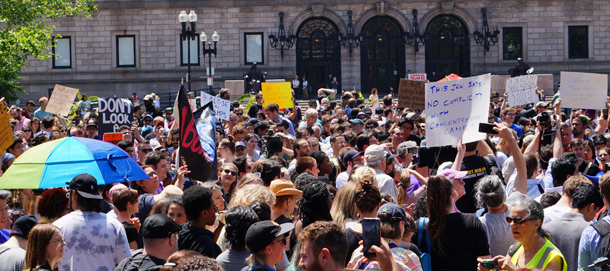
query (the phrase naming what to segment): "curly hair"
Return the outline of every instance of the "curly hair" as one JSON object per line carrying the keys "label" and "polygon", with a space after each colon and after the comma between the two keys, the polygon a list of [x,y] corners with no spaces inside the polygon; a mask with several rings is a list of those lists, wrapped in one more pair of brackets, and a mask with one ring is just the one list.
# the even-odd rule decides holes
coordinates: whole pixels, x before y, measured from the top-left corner
{"label": "curly hair", "polygon": [[235,191],[234,195],[229,204],[229,208],[240,205],[249,205],[254,202],[258,200],[266,203],[270,206],[274,206],[276,199],[275,195],[267,188],[263,186],[256,184],[248,184]]}
{"label": "curly hair", "polygon": [[328,201],[329,193],[325,183],[320,181],[313,181],[315,182],[308,183],[303,190],[302,199],[300,202],[300,213],[302,217],[303,228],[314,222],[319,221],[332,221],[332,216],[331,216],[327,201]]}
{"label": "curly hair", "polygon": [[231,250],[238,250],[242,251],[246,249],[245,246],[245,239],[248,228],[254,223],[259,221],[257,214],[251,208],[247,206],[237,206],[230,209],[226,214],[225,218],[226,222],[225,227],[225,237],[229,241]]}
{"label": "curly hair", "polygon": [[61,217],[66,211],[68,207],[69,200],[66,196],[66,190],[63,188],[55,188],[53,189],[45,190],[41,195],[38,202],[37,210],[40,215],[47,218],[52,219]]}

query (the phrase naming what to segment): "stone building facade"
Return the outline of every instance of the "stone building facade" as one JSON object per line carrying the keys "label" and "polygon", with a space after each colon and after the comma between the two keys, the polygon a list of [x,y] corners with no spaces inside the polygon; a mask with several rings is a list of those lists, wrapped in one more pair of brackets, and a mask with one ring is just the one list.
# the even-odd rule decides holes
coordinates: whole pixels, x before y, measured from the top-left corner
{"label": "stone building facade", "polygon": [[[516,57],[521,57],[539,73],[553,74],[555,85],[559,80],[559,72],[564,70],[606,73],[610,72],[610,0],[549,1],[545,0],[491,0],[485,1],[463,0],[446,1],[386,0],[382,2],[356,0],[302,1],[270,0],[266,1],[252,0],[197,1],[191,0],[95,0],[99,10],[92,20],[73,17],[55,23],[57,33],[64,37],[56,49],[63,57],[47,61],[30,60],[22,73],[22,82],[28,94],[22,96],[22,100],[46,96],[47,90],[57,84],[75,87],[90,95],[128,97],[134,92],[139,94],[175,92],[188,70],[181,52],[180,25],[177,18],[180,11],[193,9],[198,15],[197,32],[205,31],[209,38],[215,30],[220,36],[216,57],[212,57],[215,88],[224,87],[224,80],[239,80],[250,67],[253,59],[259,59],[258,68],[268,73],[268,78],[292,80],[295,74],[308,77],[309,84],[316,89],[330,84],[330,76],[336,76],[342,89],[361,89],[367,94],[373,86],[383,93],[389,92],[389,87],[397,88],[398,81],[409,69],[413,73],[428,73],[428,79],[435,80],[451,72],[464,76],[486,73],[504,74],[516,64]],[[269,34],[278,34],[279,12],[283,12],[286,34],[297,36],[293,48],[284,48],[283,52],[270,47]],[[197,42],[199,63],[191,66],[192,89],[207,89],[206,72],[208,57],[201,54],[201,44]],[[483,21],[482,7],[486,9],[490,31],[499,30],[497,44],[489,46],[489,52],[475,41],[474,32],[481,29]],[[350,10],[352,14],[353,34],[363,36],[359,47],[342,47],[337,35],[348,33]],[[414,20],[419,24],[420,33],[426,34],[425,45],[420,43],[417,50],[405,42],[405,32],[413,33]],[[418,11],[415,19],[413,9]]]}

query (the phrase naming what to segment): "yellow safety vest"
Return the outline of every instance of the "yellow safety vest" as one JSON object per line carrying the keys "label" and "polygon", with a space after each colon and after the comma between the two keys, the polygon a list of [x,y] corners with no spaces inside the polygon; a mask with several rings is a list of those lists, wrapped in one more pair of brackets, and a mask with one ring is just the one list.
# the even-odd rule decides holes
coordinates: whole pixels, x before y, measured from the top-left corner
{"label": "yellow safety vest", "polygon": [[523,245],[519,243],[520,247],[512,257],[511,261],[514,265],[520,268],[545,270],[548,265],[551,261],[557,257],[561,258],[563,264],[562,271],[567,271],[567,263],[565,259],[560,250],[555,247],[547,238],[543,238],[547,241],[542,248],[536,253],[532,260],[524,266],[520,266],[517,264],[519,257],[524,253]]}

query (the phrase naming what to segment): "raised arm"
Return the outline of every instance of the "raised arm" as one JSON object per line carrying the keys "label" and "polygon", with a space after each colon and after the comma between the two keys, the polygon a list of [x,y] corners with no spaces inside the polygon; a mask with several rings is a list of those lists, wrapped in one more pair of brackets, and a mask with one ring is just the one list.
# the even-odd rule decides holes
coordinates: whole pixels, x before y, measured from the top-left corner
{"label": "raised arm", "polygon": [[461,138],[456,145],[457,150],[457,154],[455,159],[451,168],[454,170],[459,171],[461,170],[461,167],[463,159],[465,155],[465,144],[463,144]]}
{"label": "raised arm", "polygon": [[[495,130],[499,132],[499,136],[504,139],[507,143],[511,151],[516,167],[517,173],[514,185],[514,190],[521,193],[525,195],[527,192],[527,170],[525,161],[524,156],[521,152],[516,141],[509,130],[510,128],[502,124],[496,124]],[[508,191],[509,193],[513,191]]]}

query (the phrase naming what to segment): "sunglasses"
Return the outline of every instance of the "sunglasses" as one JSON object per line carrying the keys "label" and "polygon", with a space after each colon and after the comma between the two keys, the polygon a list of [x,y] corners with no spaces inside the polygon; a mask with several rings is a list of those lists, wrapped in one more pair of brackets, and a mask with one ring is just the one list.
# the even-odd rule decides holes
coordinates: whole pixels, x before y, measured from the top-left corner
{"label": "sunglasses", "polygon": [[32,130],[23,130],[23,132],[32,132]]}
{"label": "sunglasses", "polygon": [[242,116],[244,114],[242,113],[234,113],[238,116]]}
{"label": "sunglasses", "polygon": [[506,220],[509,224],[513,222],[518,225],[523,223],[529,220],[532,220],[527,217],[521,218],[523,217],[508,217],[507,215]]}
{"label": "sunglasses", "polygon": [[281,243],[284,247],[287,243],[287,241],[285,237],[281,239],[276,241],[276,243]]}
{"label": "sunglasses", "polygon": [[67,132],[67,130],[65,129],[63,129],[59,131],[63,132]]}
{"label": "sunglasses", "polygon": [[144,153],[148,153],[153,151],[153,149],[142,149],[141,151]]}
{"label": "sunglasses", "polygon": [[179,141],[179,138],[171,138],[171,141]]}
{"label": "sunglasses", "polygon": [[237,172],[236,171],[232,171],[228,169],[226,169],[225,168],[224,173],[229,174],[233,175],[231,176],[236,176],[237,174]]}
{"label": "sunglasses", "polygon": [[366,129],[375,129],[375,126],[366,126]]}

